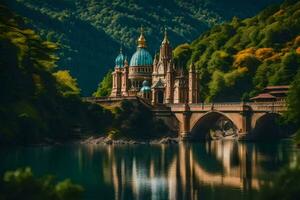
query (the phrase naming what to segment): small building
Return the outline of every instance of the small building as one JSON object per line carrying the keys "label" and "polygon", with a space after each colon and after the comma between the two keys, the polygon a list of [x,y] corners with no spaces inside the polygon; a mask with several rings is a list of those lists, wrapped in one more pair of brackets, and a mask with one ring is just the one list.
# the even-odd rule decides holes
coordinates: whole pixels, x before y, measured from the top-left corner
{"label": "small building", "polygon": [[281,85],[277,86],[266,86],[268,87],[264,88],[263,93],[260,94],[250,99],[251,100],[255,102],[269,102],[280,101],[284,101],[287,95],[289,88],[289,86],[287,85]]}

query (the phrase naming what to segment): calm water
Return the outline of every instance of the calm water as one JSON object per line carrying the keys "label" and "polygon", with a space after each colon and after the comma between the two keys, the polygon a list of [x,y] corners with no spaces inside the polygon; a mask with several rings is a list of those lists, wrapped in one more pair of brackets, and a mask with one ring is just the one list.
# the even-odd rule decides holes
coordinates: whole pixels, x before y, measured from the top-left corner
{"label": "calm water", "polygon": [[227,197],[231,199],[255,199],[260,191],[262,184],[270,183],[274,177],[283,167],[296,165],[300,158],[300,153],[290,141],[285,140],[277,143],[244,143],[233,141],[217,141],[213,142],[171,145],[134,145],[112,146],[92,146],[78,145],[43,147],[26,147],[14,149],[1,149],[0,156],[1,160],[0,171],[26,166],[30,166],[38,176],[47,173],[55,174],[59,179],[70,178],[75,182],[84,186],[86,190],[85,195],[86,199],[139,199],[143,200],[150,199],[223,199]]}

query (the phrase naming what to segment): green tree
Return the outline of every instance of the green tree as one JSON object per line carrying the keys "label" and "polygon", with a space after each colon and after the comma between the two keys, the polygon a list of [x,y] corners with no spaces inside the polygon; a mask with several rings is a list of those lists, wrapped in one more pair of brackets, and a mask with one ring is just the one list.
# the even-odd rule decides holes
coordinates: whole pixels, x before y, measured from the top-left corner
{"label": "green tree", "polygon": [[99,84],[97,90],[93,94],[94,97],[102,97],[109,96],[111,92],[112,88],[112,70],[110,69],[106,75],[105,75],[103,79]]}
{"label": "green tree", "polygon": [[14,171],[7,171],[4,175],[2,180],[0,180],[0,199],[7,200],[11,200],[24,199],[24,198],[29,199],[57,200],[77,200],[82,199],[83,192],[84,190],[82,186],[73,183],[68,179],[61,182],[56,183],[54,177],[49,175],[44,177],[38,178],[35,177],[30,168],[25,168],[23,169],[18,169]]}
{"label": "green tree", "polygon": [[70,75],[69,71],[65,70],[61,70],[54,73],[53,74],[56,79],[58,86],[59,91],[61,92],[63,96],[77,96],[80,94],[80,90],[77,83],[76,79],[75,79]]}
{"label": "green tree", "polygon": [[289,91],[287,100],[288,106],[288,111],[286,114],[286,118],[288,122],[290,122],[294,123],[297,127],[298,129],[297,133],[297,137],[298,143],[300,140],[300,70],[298,70],[298,72],[294,79],[294,80],[291,85],[291,87]]}
{"label": "green tree", "polygon": [[192,52],[191,48],[189,44],[185,43],[185,44],[180,45],[175,48],[173,52],[174,54],[173,59],[174,57],[174,62],[182,66],[186,66],[188,63],[188,61],[190,57]]}
{"label": "green tree", "polygon": [[292,200],[299,199],[300,197],[300,186],[299,182],[300,178],[300,169],[299,165],[293,168],[286,168],[276,176],[276,178],[273,184],[271,185],[265,185],[262,189],[260,197],[260,199],[265,200]]}

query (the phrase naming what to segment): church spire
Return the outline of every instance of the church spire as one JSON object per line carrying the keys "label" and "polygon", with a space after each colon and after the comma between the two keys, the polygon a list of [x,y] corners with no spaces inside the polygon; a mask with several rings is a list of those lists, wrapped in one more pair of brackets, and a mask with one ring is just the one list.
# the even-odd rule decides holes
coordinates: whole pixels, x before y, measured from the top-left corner
{"label": "church spire", "polygon": [[164,38],[162,42],[162,44],[169,44],[169,42],[167,33],[167,29],[165,26],[164,31]]}
{"label": "church spire", "polygon": [[140,37],[138,39],[138,47],[141,48],[146,48],[146,40],[144,36],[144,30],[142,26],[140,30],[141,34],[140,32]]}
{"label": "church spire", "polygon": [[161,44],[160,51],[160,59],[164,59],[169,60],[172,58],[172,49],[170,43],[168,39],[167,30],[167,28],[165,28],[164,33],[164,38]]}

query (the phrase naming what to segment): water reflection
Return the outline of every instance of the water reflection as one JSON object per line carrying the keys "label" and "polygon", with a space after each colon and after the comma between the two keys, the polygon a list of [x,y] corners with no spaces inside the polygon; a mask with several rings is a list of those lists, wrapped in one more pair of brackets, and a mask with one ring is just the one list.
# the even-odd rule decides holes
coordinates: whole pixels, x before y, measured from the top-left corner
{"label": "water reflection", "polygon": [[[271,182],[270,176],[265,175],[275,173],[285,163],[293,165],[298,162],[298,154],[295,152],[289,152],[280,147],[280,144],[262,144],[262,146],[231,141],[215,141],[211,142],[198,144],[181,144],[172,146],[162,145],[152,146],[150,150],[137,147],[126,151],[126,156],[122,147],[115,147],[111,146],[106,149],[105,157],[103,164],[102,172],[105,177],[105,184],[113,185],[115,199],[144,199],[198,199],[204,195],[208,195],[213,191],[220,190],[223,195],[227,191],[236,192],[239,197],[243,196],[249,198],[256,192],[260,190],[262,184],[267,184]],[[98,147],[92,146],[87,147],[93,149]]]}
{"label": "water reflection", "polygon": [[117,200],[128,199],[223,199],[227,196],[233,199],[255,199],[263,184],[269,184],[283,166],[293,167],[299,163],[299,151],[288,141],[283,141],[276,143],[245,143],[234,141],[211,141],[213,142],[172,145],[138,145],[106,146],[63,146],[10,149],[1,149],[0,154],[1,160],[0,171],[26,166],[31,166],[38,175],[49,173],[56,175],[59,179],[70,178],[76,182],[82,184],[86,190],[86,199],[113,199]]}

